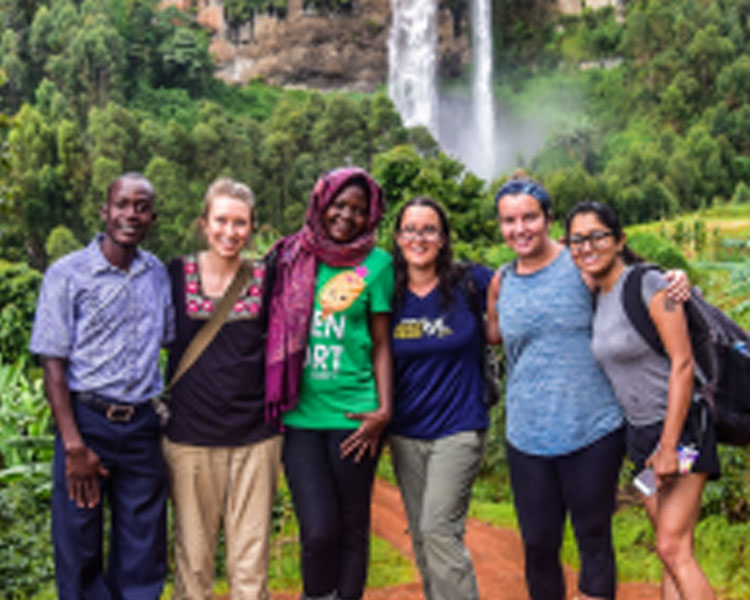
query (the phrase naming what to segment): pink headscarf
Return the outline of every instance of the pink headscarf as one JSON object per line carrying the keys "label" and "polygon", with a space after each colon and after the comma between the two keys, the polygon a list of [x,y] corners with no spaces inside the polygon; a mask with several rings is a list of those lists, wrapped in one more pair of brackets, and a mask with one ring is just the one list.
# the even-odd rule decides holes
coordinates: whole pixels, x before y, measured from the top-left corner
{"label": "pink headscarf", "polygon": [[[266,373],[265,390],[267,419],[277,423],[282,413],[294,408],[299,398],[299,386],[304,362],[313,307],[318,261],[337,267],[358,265],[369,255],[375,244],[375,230],[385,211],[385,197],[382,189],[366,171],[357,167],[345,167],[326,173],[315,184],[309,202],[304,225],[300,231],[277,242],[272,251],[277,253],[275,281],[269,308],[269,318],[266,348]],[[364,231],[348,243],[338,243],[330,238],[322,223],[322,216],[328,206],[341,191],[354,181],[359,180],[364,182],[368,191],[369,209]]]}

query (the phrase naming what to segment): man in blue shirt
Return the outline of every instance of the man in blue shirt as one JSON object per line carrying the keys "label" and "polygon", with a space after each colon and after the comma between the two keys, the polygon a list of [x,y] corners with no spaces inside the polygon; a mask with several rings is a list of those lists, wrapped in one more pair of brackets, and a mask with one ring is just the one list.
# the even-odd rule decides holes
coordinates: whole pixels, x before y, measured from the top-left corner
{"label": "man in blue shirt", "polygon": [[[60,599],[118,599],[157,600],[160,595],[166,570],[166,471],[159,444],[159,422],[150,400],[163,389],[158,366],[159,348],[172,339],[174,326],[168,276],[162,263],[153,255],[138,248],[155,217],[153,186],[144,176],[128,172],[111,183],[101,215],[107,227],[90,245],[55,262],[46,272],[40,293],[30,349],[43,357],[45,389],[58,429],[53,470],[52,525],[58,594]],[[102,568],[102,498],[108,499],[111,515],[107,574]]]}

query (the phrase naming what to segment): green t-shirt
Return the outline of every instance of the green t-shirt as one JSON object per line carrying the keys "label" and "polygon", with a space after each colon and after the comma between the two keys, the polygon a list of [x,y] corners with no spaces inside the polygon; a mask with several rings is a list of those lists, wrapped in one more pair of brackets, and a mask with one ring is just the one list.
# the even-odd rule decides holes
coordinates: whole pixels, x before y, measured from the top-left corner
{"label": "green t-shirt", "polygon": [[300,399],[295,409],[284,415],[284,423],[290,426],[315,429],[356,429],[360,422],[345,417],[348,412],[366,412],[378,409],[377,393],[372,366],[372,342],[369,329],[369,314],[391,312],[393,285],[392,257],[385,251],[376,247],[358,267],[333,267],[319,263],[317,277],[313,314],[300,390]]}

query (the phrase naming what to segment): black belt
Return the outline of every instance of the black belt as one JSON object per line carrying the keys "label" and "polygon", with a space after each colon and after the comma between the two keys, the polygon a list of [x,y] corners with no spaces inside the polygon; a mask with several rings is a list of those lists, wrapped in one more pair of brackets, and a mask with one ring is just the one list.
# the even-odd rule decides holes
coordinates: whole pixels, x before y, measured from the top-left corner
{"label": "black belt", "polygon": [[137,413],[149,407],[152,403],[146,402],[136,404],[122,403],[97,393],[85,391],[81,392],[72,391],[70,396],[76,401],[102,414],[111,422],[128,422],[132,420]]}

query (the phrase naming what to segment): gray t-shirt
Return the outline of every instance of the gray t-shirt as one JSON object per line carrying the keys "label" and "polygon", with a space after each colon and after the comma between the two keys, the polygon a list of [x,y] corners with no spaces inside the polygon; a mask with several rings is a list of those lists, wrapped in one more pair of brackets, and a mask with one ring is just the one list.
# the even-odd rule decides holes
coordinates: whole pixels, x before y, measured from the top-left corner
{"label": "gray t-shirt", "polygon": [[[666,415],[668,392],[668,382],[671,366],[669,358],[654,351],[640,335],[629,320],[623,306],[623,286],[631,267],[627,267],[609,293],[599,293],[593,323],[592,352],[608,376],[629,423],[635,426],[644,426],[662,421]],[[663,275],[657,271],[646,271],[643,276],[641,294],[647,308],[654,294],[668,285]]]}

